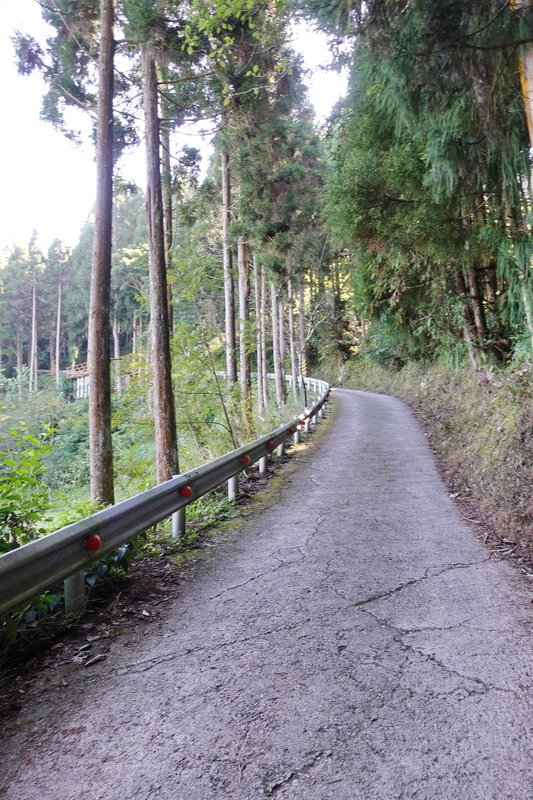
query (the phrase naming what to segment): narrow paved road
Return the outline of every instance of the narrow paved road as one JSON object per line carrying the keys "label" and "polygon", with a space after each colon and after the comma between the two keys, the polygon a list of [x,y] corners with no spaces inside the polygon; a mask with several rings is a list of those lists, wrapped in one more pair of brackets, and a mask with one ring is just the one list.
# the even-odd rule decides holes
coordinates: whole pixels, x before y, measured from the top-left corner
{"label": "narrow paved road", "polygon": [[299,800],[530,800],[533,796],[533,736],[531,606],[525,581],[505,564],[493,561],[460,519],[437,474],[423,434],[407,408],[391,397],[337,390],[334,395],[339,415],[316,449],[283,487],[281,502],[252,518],[215,556],[170,608],[164,628],[151,626],[134,652],[116,643],[106,661],[80,672],[68,687],[54,689],[25,713],[19,734],[9,739],[1,764],[8,800],[215,800],[219,798]]}

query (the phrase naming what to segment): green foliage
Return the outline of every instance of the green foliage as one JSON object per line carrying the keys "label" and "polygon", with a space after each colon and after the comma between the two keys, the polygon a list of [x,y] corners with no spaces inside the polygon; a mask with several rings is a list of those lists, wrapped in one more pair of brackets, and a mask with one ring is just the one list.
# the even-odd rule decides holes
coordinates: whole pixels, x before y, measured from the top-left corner
{"label": "green foliage", "polygon": [[[400,17],[397,5],[386,2],[371,18],[358,43],[350,97],[332,140],[325,210],[328,225],[338,245],[351,250],[355,306],[363,319],[373,321],[370,330],[397,340],[394,348],[423,360],[452,346],[461,352],[468,341],[472,360],[505,359],[513,345],[522,339],[525,326],[523,285],[530,271],[531,255],[529,180],[529,147],[514,57],[509,59],[506,44],[520,35],[516,19],[496,2],[484,4],[440,2],[411,4]],[[387,350],[369,343],[370,350],[376,354]]]}
{"label": "green foliage", "polygon": [[94,102],[94,86],[90,85],[88,78],[91,73],[90,66],[96,55],[96,39],[99,15],[99,3],[95,0],[57,0],[52,8],[42,5],[43,19],[58,33],[46,41],[46,49],[29,37],[18,33],[14,41],[17,54],[19,73],[27,75],[37,69],[47,81],[47,90],[43,98],[42,116],[64,132],[67,137],[77,140],[80,135],[68,124],[66,112],[69,107],[90,109]]}
{"label": "green foliage", "polygon": [[46,455],[44,461],[46,472],[45,479],[51,489],[73,489],[88,482],[89,473],[88,430],[88,406],[86,401],[81,400],[71,405],[65,404],[56,418],[55,423],[55,431],[51,442],[52,446]]}
{"label": "green foliage", "polygon": [[235,504],[229,501],[225,492],[221,491],[214,491],[187,507],[187,523],[188,527],[185,542],[183,543],[187,548],[193,546],[197,543],[201,530],[211,527],[215,527],[222,522],[235,516]]}
{"label": "green foliage", "polygon": [[[40,536],[45,531],[42,526],[44,513],[50,507],[47,489],[43,481],[44,466],[43,457],[50,449],[44,438],[51,432],[47,431],[40,439],[28,432],[26,425],[9,431],[11,439],[10,448],[0,453],[0,554],[16,548]],[[5,442],[5,438],[0,436],[0,442]]]}

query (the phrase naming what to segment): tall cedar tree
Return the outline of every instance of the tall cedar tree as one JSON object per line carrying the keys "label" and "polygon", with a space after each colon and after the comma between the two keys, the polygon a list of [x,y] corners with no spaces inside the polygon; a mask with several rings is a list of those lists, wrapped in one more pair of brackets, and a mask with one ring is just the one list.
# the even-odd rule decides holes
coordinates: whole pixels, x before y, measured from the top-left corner
{"label": "tall cedar tree", "polygon": [[95,210],[95,229],[91,279],[88,344],[88,366],[90,377],[89,418],[91,499],[107,504],[114,503],[113,472],[113,457],[111,427],[110,321],[113,181],[113,126],[114,44],[113,35],[114,13],[114,0],[101,0],[101,24],[99,58],[99,79],[96,148],[97,180],[97,194]]}

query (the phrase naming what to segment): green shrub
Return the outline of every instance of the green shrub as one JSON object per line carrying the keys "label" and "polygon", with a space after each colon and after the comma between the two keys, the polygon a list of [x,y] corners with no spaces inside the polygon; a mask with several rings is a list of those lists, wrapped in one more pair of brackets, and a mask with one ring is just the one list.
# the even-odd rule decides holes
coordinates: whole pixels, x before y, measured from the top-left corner
{"label": "green shrub", "polygon": [[[43,438],[38,438],[28,431],[27,427],[22,426],[9,431],[11,442],[10,448],[0,454],[0,554],[16,548],[40,536],[44,531],[42,524],[44,512],[50,507],[47,487],[43,480],[44,467],[43,458],[50,448]],[[2,437],[1,442],[6,440]]]}

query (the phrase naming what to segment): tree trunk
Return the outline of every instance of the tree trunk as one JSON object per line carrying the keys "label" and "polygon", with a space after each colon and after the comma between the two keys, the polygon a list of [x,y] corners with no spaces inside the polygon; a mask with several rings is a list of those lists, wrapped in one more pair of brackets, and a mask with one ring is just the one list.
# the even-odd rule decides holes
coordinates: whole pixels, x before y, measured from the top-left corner
{"label": "tree trunk", "polygon": [[138,346],[137,316],[134,310],[132,321],[132,353],[134,356],[137,352]]}
{"label": "tree trunk", "polygon": [[273,354],[277,404],[280,409],[285,403],[285,388],[280,347],[279,324],[279,305],[277,295],[277,288],[274,281],[271,281],[271,288],[272,326],[272,332]]}
{"label": "tree trunk", "polygon": [[23,364],[23,352],[22,337],[22,333],[19,326],[17,330],[16,345],[16,363],[17,375],[19,378],[22,370]]}
{"label": "tree trunk", "polygon": [[302,378],[307,374],[306,355],[306,343],[305,320],[305,299],[303,278],[300,276],[298,279],[298,309],[299,331],[299,362],[300,374]]}
{"label": "tree trunk", "polygon": [[533,354],[533,305],[532,300],[525,277],[526,276],[520,275],[519,278],[522,298],[527,326],[530,338],[531,348]]}
{"label": "tree trunk", "polygon": [[17,392],[19,397],[23,396],[22,395],[22,383],[23,353],[22,332],[19,326],[17,329],[16,344],[16,358],[17,380]]}
{"label": "tree trunk", "polygon": [[175,409],[171,374],[170,335],[165,257],[165,249],[160,159],[160,151],[157,82],[155,62],[150,45],[145,43],[142,47],[142,68],[147,174],[147,206],[149,261],[151,335],[154,384],[154,404],[157,478],[159,482],[169,480],[178,470],[178,460]]}
{"label": "tree trunk", "polygon": [[231,247],[229,235],[229,228],[231,220],[231,179],[228,153],[224,149],[221,154],[222,202],[222,231],[223,265],[225,313],[226,363],[226,377],[230,386],[235,385],[237,378],[236,355],[235,312],[235,305]]}
{"label": "tree trunk", "polygon": [[36,391],[38,390],[37,381],[37,331],[36,308],[36,280],[34,276],[33,282],[32,297],[32,312],[31,335],[31,340],[29,358],[29,392]]}
{"label": "tree trunk", "polygon": [[283,376],[285,376],[285,366],[286,348],[286,344],[284,332],[284,304],[282,300],[279,300],[278,317],[278,323],[279,347],[281,363],[281,367]]}
{"label": "tree trunk", "polygon": [[309,306],[312,310],[314,308],[315,296],[315,286],[313,270],[311,268],[309,271]]}
{"label": "tree trunk", "polygon": [[476,268],[470,267],[466,274],[466,278],[476,330],[480,343],[485,342],[487,335],[487,326],[485,312],[483,304],[483,298],[480,284]]}
{"label": "tree trunk", "polygon": [[[519,71],[522,94],[531,147],[533,147],[533,44],[528,42],[518,50]],[[525,14],[529,16],[533,10],[533,0],[509,0],[509,6],[511,11]]]}
{"label": "tree trunk", "polygon": [[[531,348],[533,353],[533,307],[532,298],[528,286],[528,282],[527,275],[531,268],[529,262],[522,264],[518,264],[518,278],[526,323],[531,342]],[[527,221],[524,217],[520,205],[516,205],[506,211],[510,219],[514,228],[522,231],[527,229]],[[531,197],[531,188],[528,186],[528,193]]]}
{"label": "tree trunk", "polygon": [[61,375],[60,370],[61,335],[61,325],[62,303],[62,284],[60,280],[58,283],[57,301],[56,324],[55,353],[55,374],[56,384],[59,384]]}
{"label": "tree trunk", "polygon": [[473,367],[476,371],[480,369],[479,354],[479,350],[476,346],[475,323],[472,310],[467,301],[468,292],[462,269],[459,266],[456,273],[456,290],[459,296],[462,296],[463,314],[463,318],[462,331],[464,340],[467,347],[470,360]]}
{"label": "tree trunk", "polygon": [[257,376],[257,407],[259,416],[262,416],[265,410],[262,366],[263,362],[263,340],[261,334],[261,286],[256,254],[254,252],[253,257],[254,300],[255,304],[256,330],[256,354]]}
{"label": "tree trunk", "polygon": [[113,458],[111,428],[110,328],[110,295],[111,261],[113,163],[113,75],[114,43],[113,38],[114,0],[101,0],[101,33],[99,59],[99,79],[96,144],[97,188],[95,219],[95,231],[91,275],[88,344],[88,365],[90,381],[89,404],[90,473],[91,499],[106,504],[114,503],[113,472]]}
{"label": "tree trunk", "polygon": [[269,395],[268,382],[267,353],[266,340],[266,315],[267,295],[266,278],[264,265],[261,265],[260,272],[260,309],[259,324],[261,344],[261,362],[259,368],[262,374],[262,383],[263,395],[262,406],[266,409],[268,405],[268,393]]}
{"label": "tree trunk", "polygon": [[52,326],[49,331],[49,370],[50,374],[55,374],[54,357],[55,350],[54,329]]}
{"label": "tree trunk", "polygon": [[296,350],[294,317],[293,296],[293,285],[291,272],[289,269],[288,278],[288,312],[289,334],[289,349],[292,379],[293,395],[296,402],[298,399],[298,375]]}
{"label": "tree trunk", "polygon": [[248,248],[243,236],[238,238],[238,259],[239,303],[239,379],[241,394],[241,402],[244,421],[249,428],[252,420],[250,373],[250,358],[248,342],[249,314],[249,287],[248,264]]}
{"label": "tree trunk", "polygon": [[[170,149],[170,131],[168,102],[161,98],[162,116],[166,119],[161,126],[161,153],[162,175],[163,209],[165,250],[167,276],[171,276],[172,268],[173,222],[172,181]],[[167,279],[169,330],[172,331],[174,326],[171,282]]]}
{"label": "tree trunk", "polygon": [[113,347],[114,370],[115,390],[119,397],[122,393],[120,373],[120,325],[115,313],[113,317],[112,327]]}
{"label": "tree trunk", "polygon": [[[142,346],[143,326],[142,314],[140,313],[138,317],[135,318],[135,340],[134,351],[138,356],[143,354]],[[142,373],[142,367],[143,359],[137,359],[137,368],[135,374],[139,377]]]}

